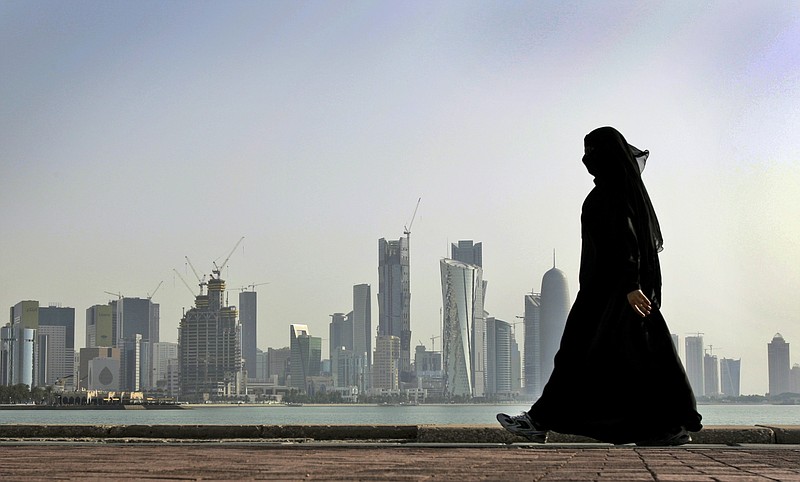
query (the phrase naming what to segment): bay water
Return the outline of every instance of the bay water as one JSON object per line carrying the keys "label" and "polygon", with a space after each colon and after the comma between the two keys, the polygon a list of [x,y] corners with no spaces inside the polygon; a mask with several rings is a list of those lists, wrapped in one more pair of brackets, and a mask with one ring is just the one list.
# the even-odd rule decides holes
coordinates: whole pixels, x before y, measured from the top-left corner
{"label": "bay water", "polygon": [[[432,424],[441,425],[482,424],[496,424],[495,415],[499,412],[515,414],[528,409],[529,405],[512,405],[471,404],[467,405],[422,405],[412,406],[344,405],[308,405],[293,407],[282,405],[261,405],[247,406],[225,405],[194,406],[187,408],[160,410],[0,410],[0,424],[99,424],[122,425],[140,424],[155,425],[163,424],[176,425],[293,425],[300,424],[323,425],[379,424],[406,425]],[[703,416],[703,425],[800,425],[800,405],[701,405],[697,408]]]}

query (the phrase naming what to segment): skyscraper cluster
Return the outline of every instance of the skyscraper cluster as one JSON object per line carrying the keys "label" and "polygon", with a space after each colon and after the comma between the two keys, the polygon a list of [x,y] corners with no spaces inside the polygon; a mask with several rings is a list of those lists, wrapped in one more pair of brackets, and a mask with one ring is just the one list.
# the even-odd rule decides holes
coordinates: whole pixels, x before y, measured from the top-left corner
{"label": "skyscraper cluster", "polygon": [[[725,358],[720,358],[713,353],[713,346],[705,346],[702,332],[685,337],[684,365],[689,382],[696,397],[703,397],[714,398],[722,396],[729,397],[740,397],[741,359]],[[673,335],[677,349],[677,335]]]}
{"label": "skyscraper cluster", "polygon": [[[38,301],[22,301],[11,307],[9,323],[0,328],[0,383],[7,385],[52,386],[67,390],[141,391],[193,401],[243,397],[279,398],[283,394],[337,393],[342,399],[355,401],[364,395],[446,399],[514,399],[522,393],[536,399],[551,375],[570,306],[567,276],[555,266],[543,274],[540,291],[524,295],[522,322],[511,322],[492,316],[486,308],[488,283],[484,276],[482,243],[464,239],[450,245],[450,257],[439,260],[442,301],[439,335],[430,337],[430,350],[420,341],[412,354],[410,232],[396,240],[378,240],[377,327],[372,325],[372,287],[365,283],[353,285],[351,309],[332,313],[327,335],[329,359],[322,360],[323,338],[312,334],[307,323],[289,323],[289,346],[260,350],[257,346],[257,292],[241,289],[238,306],[227,305],[226,284],[216,269],[207,282],[203,279],[193,307],[184,312],[178,328],[178,344],[159,340],[160,309],[150,298],[122,297],[86,309],[85,347],[75,352],[75,309],[56,305],[40,306]],[[697,397],[740,396],[741,359],[718,357],[699,333],[684,337],[684,361],[688,378]],[[768,345],[769,396],[800,392],[800,366],[790,364],[789,343],[778,333]],[[518,323],[525,328],[522,353],[516,337]],[[673,335],[676,353],[680,346],[678,335]]]}

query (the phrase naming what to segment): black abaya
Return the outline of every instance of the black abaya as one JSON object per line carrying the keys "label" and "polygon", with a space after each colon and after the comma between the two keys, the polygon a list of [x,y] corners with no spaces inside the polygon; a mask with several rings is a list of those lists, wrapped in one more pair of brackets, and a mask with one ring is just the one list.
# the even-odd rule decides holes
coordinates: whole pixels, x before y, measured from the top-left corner
{"label": "black abaya", "polygon": [[[620,185],[597,179],[596,186],[584,202],[581,219],[582,239],[580,290],[568,317],[552,373],[539,400],[532,407],[529,414],[539,428],[563,433],[578,434],[613,443],[628,443],[661,438],[682,428],[695,432],[702,428],[694,397],[683,367],[674,348],[670,332],[660,311],[660,294],[661,276],[656,249],[644,249],[636,212],[620,193]],[[639,288],[652,302],[652,312],[646,317],[639,316],[627,301],[627,294]],[[643,251],[647,251],[648,259],[643,259]]]}

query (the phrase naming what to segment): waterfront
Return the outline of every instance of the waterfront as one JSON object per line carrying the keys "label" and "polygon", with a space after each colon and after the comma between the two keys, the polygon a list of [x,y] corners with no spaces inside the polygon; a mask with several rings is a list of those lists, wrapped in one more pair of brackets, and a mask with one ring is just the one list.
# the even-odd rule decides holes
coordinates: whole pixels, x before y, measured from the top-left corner
{"label": "waterfront", "polygon": [[[280,405],[232,406],[197,406],[176,410],[0,410],[0,424],[97,424],[120,425],[140,424],[161,425],[287,425],[304,424],[323,425],[382,424],[405,425],[433,424],[437,425],[494,424],[497,412],[518,413],[530,407],[526,404],[512,405],[429,405],[409,406],[333,405],[328,406],[310,405],[291,407]],[[730,405],[702,405],[698,407],[705,425],[800,425],[800,405]]]}

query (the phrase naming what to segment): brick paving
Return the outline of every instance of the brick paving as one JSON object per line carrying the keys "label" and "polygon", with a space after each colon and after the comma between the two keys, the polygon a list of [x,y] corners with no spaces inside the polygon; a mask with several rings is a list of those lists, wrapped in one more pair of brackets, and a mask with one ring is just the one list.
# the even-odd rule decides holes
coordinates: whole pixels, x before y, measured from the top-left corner
{"label": "brick paving", "polygon": [[11,443],[0,444],[0,479],[5,481],[60,480],[80,479],[85,480],[330,480],[401,481],[421,480],[466,481],[481,480],[584,481],[800,481],[800,446],[687,446],[676,448],[651,448],[568,445],[555,446],[509,445],[486,445],[348,444],[344,443],[318,444],[213,443],[173,444],[43,443]]}

